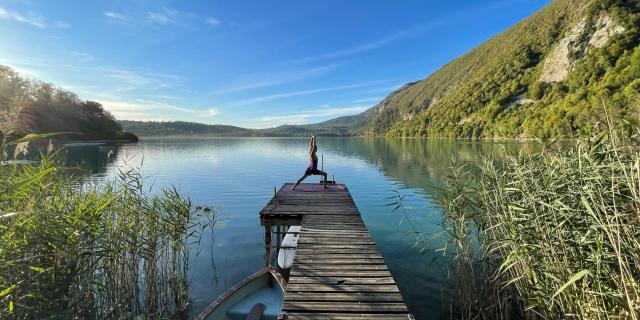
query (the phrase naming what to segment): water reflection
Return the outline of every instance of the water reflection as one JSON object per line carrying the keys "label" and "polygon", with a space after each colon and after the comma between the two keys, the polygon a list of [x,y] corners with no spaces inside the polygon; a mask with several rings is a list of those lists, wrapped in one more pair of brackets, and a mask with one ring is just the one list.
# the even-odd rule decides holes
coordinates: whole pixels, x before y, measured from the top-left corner
{"label": "water reflection", "polygon": [[[70,152],[71,157],[90,166],[95,174],[114,175],[116,167],[126,164],[142,166],[143,174],[159,185],[173,184],[190,196],[195,203],[219,205],[226,217],[225,226],[213,234],[204,236],[202,242],[211,241],[212,246],[203,246],[202,251],[193,257],[190,279],[193,315],[198,312],[225,290],[261,268],[264,264],[264,231],[257,214],[273,195],[273,188],[294,180],[303,173],[308,161],[308,140],[303,138],[246,138],[172,139],[146,139],[138,143],[114,148],[111,161],[102,150]],[[485,156],[502,157],[505,151],[516,152],[522,149],[536,149],[535,145],[525,145],[512,142],[476,142],[449,140],[367,138],[321,138],[317,141],[324,160],[324,170],[335,176],[337,182],[347,184],[368,228],[373,236],[411,311],[419,319],[428,319],[443,314],[446,303],[446,261],[435,252],[419,253],[419,247],[413,246],[416,238],[416,230],[428,235],[439,234],[440,211],[434,200],[453,159],[477,163]],[[394,190],[406,196],[402,211],[391,212],[388,198],[395,195]],[[442,237],[428,237],[425,244],[436,249],[442,245]],[[318,181],[317,177],[307,181]]]}
{"label": "water reflection", "polygon": [[108,166],[118,159],[118,154],[123,144],[115,143],[73,143],[64,145],[63,144],[62,151],[66,164],[72,166],[80,166],[95,175],[102,175],[106,173]]}

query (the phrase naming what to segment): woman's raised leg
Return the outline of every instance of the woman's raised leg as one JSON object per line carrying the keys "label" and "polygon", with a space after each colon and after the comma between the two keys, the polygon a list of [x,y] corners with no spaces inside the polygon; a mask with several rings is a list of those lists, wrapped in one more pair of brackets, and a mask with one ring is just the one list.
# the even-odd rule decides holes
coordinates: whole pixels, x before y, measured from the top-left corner
{"label": "woman's raised leg", "polygon": [[301,178],[297,180],[297,181],[291,189],[292,190],[294,190],[305,178],[309,176],[306,172]]}

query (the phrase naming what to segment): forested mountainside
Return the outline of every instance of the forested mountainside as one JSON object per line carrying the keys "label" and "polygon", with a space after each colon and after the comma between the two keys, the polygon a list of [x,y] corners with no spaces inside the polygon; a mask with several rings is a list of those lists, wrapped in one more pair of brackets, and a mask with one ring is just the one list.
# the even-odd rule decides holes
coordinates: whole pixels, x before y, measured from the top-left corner
{"label": "forested mountainside", "polygon": [[635,118],[639,104],[640,80],[640,0],[557,0],[531,16],[462,56],[452,61],[422,81],[409,84],[394,92],[373,108],[356,117],[349,131],[353,134],[404,136],[433,136],[483,138],[501,137],[512,138],[575,136],[590,135],[604,127],[605,107],[617,118]]}
{"label": "forested mountainside", "polygon": [[80,99],[75,94],[41,81],[27,80],[19,76],[15,71],[8,67],[0,65],[0,135],[15,138],[34,133],[67,133],[58,138],[78,140],[138,140],[135,135],[124,131],[111,114],[103,109],[101,104],[93,101],[85,101]]}

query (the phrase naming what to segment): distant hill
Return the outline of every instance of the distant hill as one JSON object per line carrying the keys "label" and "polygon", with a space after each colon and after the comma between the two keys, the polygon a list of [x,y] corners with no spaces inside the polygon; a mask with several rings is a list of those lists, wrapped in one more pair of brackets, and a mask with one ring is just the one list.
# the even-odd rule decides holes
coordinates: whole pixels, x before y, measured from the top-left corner
{"label": "distant hill", "polygon": [[27,80],[19,76],[15,71],[8,67],[0,65],[0,137],[6,135],[11,140],[33,133],[55,133],[68,132],[57,138],[76,140],[138,140],[135,135],[124,131],[111,114],[103,109],[98,102],[80,100],[75,94],[41,81]]}
{"label": "distant hill", "polygon": [[363,114],[356,115],[344,116],[337,118],[314,124],[303,125],[301,126],[320,135],[333,135],[340,136],[351,135],[353,132],[352,128],[360,123],[364,119]]}
{"label": "distant hill", "polygon": [[199,136],[222,137],[268,137],[301,136],[309,136],[313,134],[320,136],[343,136],[349,134],[349,128],[352,122],[346,117],[340,118],[321,123],[308,125],[283,125],[271,128],[261,129],[250,129],[233,126],[223,125],[211,125],[193,122],[173,121],[164,122],[152,121],[139,121],[123,120],[117,122],[127,131],[134,133],[139,136],[147,137],[156,136]]}
{"label": "distant hill", "polygon": [[188,136],[192,135],[211,136],[252,136],[253,130],[233,126],[223,125],[210,125],[192,122],[176,121],[165,122],[151,121],[140,121],[120,120],[119,123],[126,131],[132,132],[139,136]]}
{"label": "distant hill", "polygon": [[603,103],[612,109],[613,116],[634,117],[639,102],[640,82],[640,1],[608,0],[557,0],[533,15],[444,66],[425,79],[408,85],[392,93],[378,105],[360,115],[348,130],[353,134],[404,136],[491,137],[548,137],[590,135],[600,130],[604,115]]}

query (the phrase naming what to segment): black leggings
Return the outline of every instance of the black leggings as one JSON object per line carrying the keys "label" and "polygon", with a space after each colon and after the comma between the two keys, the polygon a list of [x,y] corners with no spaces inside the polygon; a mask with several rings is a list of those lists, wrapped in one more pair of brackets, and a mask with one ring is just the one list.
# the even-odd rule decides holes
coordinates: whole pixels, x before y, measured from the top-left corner
{"label": "black leggings", "polygon": [[317,168],[315,169],[308,167],[305,172],[306,175],[326,175],[326,173],[322,171],[317,169]]}

